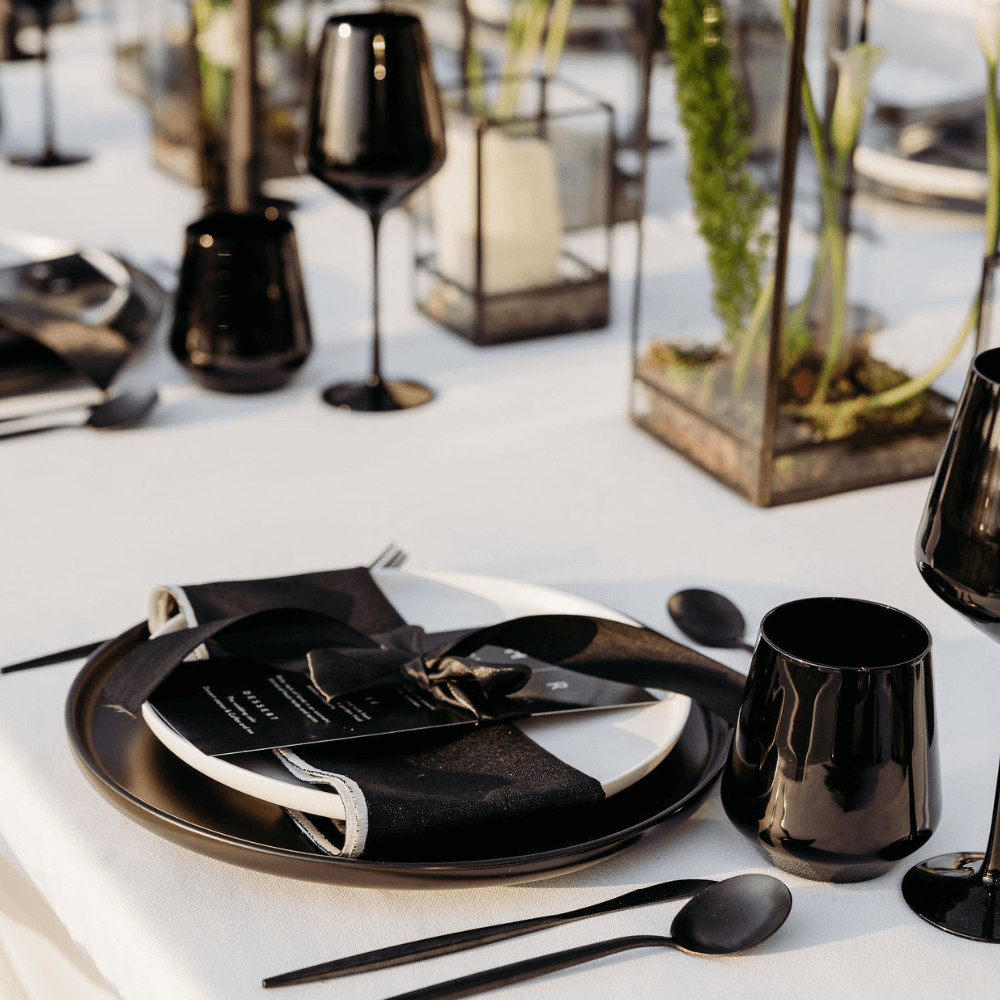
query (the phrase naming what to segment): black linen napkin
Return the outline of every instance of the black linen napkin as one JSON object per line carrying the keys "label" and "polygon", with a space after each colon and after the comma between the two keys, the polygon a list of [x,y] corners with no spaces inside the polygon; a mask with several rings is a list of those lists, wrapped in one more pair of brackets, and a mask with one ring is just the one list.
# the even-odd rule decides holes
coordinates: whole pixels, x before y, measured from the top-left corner
{"label": "black linen napkin", "polygon": [[354,568],[310,573],[287,577],[158,588],[151,597],[150,626],[153,631],[177,613],[183,613],[187,627],[282,607],[296,608],[325,614],[365,634],[384,633],[407,624],[380,590],[366,568]]}
{"label": "black linen napkin", "polygon": [[[386,743],[328,744],[275,751],[281,763],[297,777],[340,793],[348,815],[343,824],[287,811],[300,830],[321,850],[351,856],[404,858],[467,854],[470,844],[489,855],[510,855],[511,845],[557,813],[563,825],[605,798],[601,784],[549,754],[510,724],[483,724],[458,736],[433,734]],[[690,694],[727,719],[736,718],[744,677],[652,631],[585,616],[545,615],[519,619],[468,633],[450,652],[465,656],[488,644],[515,648],[528,655],[587,674]],[[274,609],[301,608],[305,631],[297,655],[323,643],[310,630],[336,629],[339,621],[368,636],[400,627],[404,622],[364,568],[271,579],[161,588],[153,595],[150,623],[154,629],[179,613],[187,626],[208,633],[211,622]],[[105,701],[118,705],[126,692],[142,698],[142,674],[121,669],[105,686]],[[156,645],[183,639],[183,632],[142,646],[127,657],[137,663]],[[236,635],[229,642],[237,655],[248,655],[247,637]],[[225,631],[210,639],[227,651]],[[279,638],[267,650],[287,649]],[[336,621],[315,625],[316,614]]]}
{"label": "black linen napkin", "polygon": [[82,322],[62,317],[32,303],[6,300],[0,302],[0,327],[36,342],[57,356],[72,369],[81,374],[100,389],[107,389],[132,350],[132,344],[123,334],[108,326],[89,326]]}

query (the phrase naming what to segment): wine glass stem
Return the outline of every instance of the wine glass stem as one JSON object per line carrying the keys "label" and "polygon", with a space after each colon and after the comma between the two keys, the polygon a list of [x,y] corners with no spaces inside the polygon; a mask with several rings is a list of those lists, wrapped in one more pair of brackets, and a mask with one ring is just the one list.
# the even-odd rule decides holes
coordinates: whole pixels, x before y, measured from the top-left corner
{"label": "wine glass stem", "polygon": [[369,381],[373,386],[381,383],[380,332],[379,309],[379,259],[378,254],[380,215],[372,214],[371,219],[373,238],[373,334],[372,357],[372,369]]}
{"label": "wine glass stem", "polygon": [[40,56],[42,80],[43,117],[44,139],[44,156],[50,158],[56,156],[54,129],[54,108],[49,53],[49,17],[47,11],[40,14],[41,47]]}
{"label": "wine glass stem", "polygon": [[1000,775],[998,775],[998,783],[994,803],[993,816],[987,849],[979,873],[982,878],[1000,884]]}

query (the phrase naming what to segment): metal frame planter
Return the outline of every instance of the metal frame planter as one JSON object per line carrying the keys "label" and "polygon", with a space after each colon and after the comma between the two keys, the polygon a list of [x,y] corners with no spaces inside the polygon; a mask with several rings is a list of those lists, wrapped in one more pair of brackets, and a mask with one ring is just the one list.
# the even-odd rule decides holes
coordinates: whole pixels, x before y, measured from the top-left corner
{"label": "metal frame planter", "polygon": [[[416,207],[415,267],[417,305],[422,312],[473,343],[483,345],[605,327],[609,317],[611,228],[614,196],[613,151],[613,109],[581,89],[557,79],[523,80],[522,101],[514,117],[492,118],[469,87],[442,92],[450,133],[448,162],[438,183],[444,193],[432,212],[427,201]],[[539,183],[533,203],[523,188],[548,172],[550,184]],[[544,220],[537,235],[530,228],[537,216]],[[522,167],[516,162],[522,153],[528,158]]]}
{"label": "metal frame planter", "polygon": [[[804,54],[810,0],[786,7],[789,40],[780,171],[773,199],[777,222],[762,226],[758,289],[735,324],[718,319],[719,333],[707,333],[701,326],[689,335],[670,312],[677,300],[642,273],[656,242],[640,235],[632,329],[633,380],[630,406],[631,420],[758,506],[782,504],[932,474],[950,426],[954,402],[930,386],[937,369],[919,378],[877,358],[870,349],[877,311],[853,305],[845,296],[852,177],[849,164],[858,133],[834,132],[846,111],[830,102],[822,126],[831,145],[820,164],[814,154],[820,125],[805,73]],[[691,33],[691,46],[704,45],[699,55],[709,67],[724,47],[726,8],[714,2],[704,5],[704,24]],[[712,310],[721,317],[718,277],[725,269],[710,257],[715,249],[692,174],[689,168],[694,210],[716,279]],[[748,159],[749,139],[735,139],[733,147],[748,163],[743,175],[734,172],[732,190],[751,175],[765,188],[764,172]],[[675,53],[680,112],[684,123],[684,84],[683,70]],[[677,329],[676,340],[649,331],[654,322]],[[878,54],[860,44],[857,57],[877,61]],[[840,80],[847,92],[850,66],[841,64]],[[798,127],[804,115],[810,126],[809,143]],[[973,296],[979,277],[970,268],[969,295]],[[794,337],[808,338],[808,346],[795,352]],[[863,90],[853,120],[859,120],[865,103]],[[717,88],[725,83],[724,68],[713,80]],[[709,282],[704,271],[686,280]],[[813,260],[812,280],[807,283],[807,260]]]}

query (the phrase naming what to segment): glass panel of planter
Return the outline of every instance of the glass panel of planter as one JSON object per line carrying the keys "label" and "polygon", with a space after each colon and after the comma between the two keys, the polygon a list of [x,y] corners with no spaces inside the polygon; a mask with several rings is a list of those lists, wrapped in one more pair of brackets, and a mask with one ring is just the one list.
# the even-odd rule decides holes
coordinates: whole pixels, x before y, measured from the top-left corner
{"label": "glass panel of planter", "polygon": [[504,84],[499,79],[474,88],[458,88],[441,92],[446,114],[448,157],[444,168],[431,181],[425,210],[416,212],[415,241],[416,294],[418,307],[429,316],[477,345],[605,327],[609,312],[609,269],[613,188],[613,110],[583,90],[558,80],[525,79]]}
{"label": "glass panel of planter", "polygon": [[[146,59],[147,83],[154,137],[154,155],[157,165],[185,182],[208,189],[211,199],[222,201],[225,179],[225,149],[235,47],[231,0],[148,0],[149,30]],[[308,54],[307,40],[311,0],[275,0],[261,6],[262,25],[258,41],[258,81],[260,92],[262,179],[295,175],[294,155],[298,115],[303,102]]]}
{"label": "glass panel of planter", "polygon": [[[932,130],[942,107],[977,120],[982,135],[984,68],[967,17],[957,47],[971,45],[981,73],[977,96],[963,79],[964,65],[951,77],[943,70],[941,26],[919,10],[892,4],[893,22],[874,14],[881,6],[838,0],[759,0],[755,3],[707,4],[698,0],[664,0],[675,87],[676,144],[649,174],[633,330],[633,421],[762,507],[931,474],[936,466],[972,346],[983,257],[983,200],[884,184],[871,171],[913,182],[913,163],[900,146],[900,120]],[[937,156],[953,156],[960,143],[941,128]],[[916,150],[916,132],[903,135],[903,147]],[[938,182],[945,164],[928,162]],[[970,176],[951,178],[971,190]],[[899,97],[909,100],[902,118]],[[921,87],[925,106],[913,97]]]}
{"label": "glass panel of planter", "polygon": [[145,74],[145,44],[146,26],[145,22],[146,6],[145,0],[115,0],[109,5],[112,18],[112,30],[115,60],[116,84],[125,92],[143,101],[146,97]]}
{"label": "glass panel of planter", "polygon": [[[614,222],[637,221],[640,213],[641,189],[639,154],[641,123],[645,118],[646,62],[646,39],[651,27],[653,46],[660,51],[664,45],[662,25],[656,15],[658,4],[631,0],[576,0],[570,9],[564,48],[556,72],[561,79],[580,85],[612,103],[616,116],[616,137]],[[472,37],[487,72],[498,72],[504,64],[508,25],[513,5],[509,0],[468,0],[467,7],[472,29]],[[425,0],[423,11],[450,6],[458,17],[462,5],[449,0]]]}
{"label": "glass panel of planter", "polygon": [[189,2],[185,0],[152,0],[147,5],[144,55],[146,98],[151,119],[154,163],[160,169],[194,186],[203,185],[203,162],[199,124],[199,78]]}

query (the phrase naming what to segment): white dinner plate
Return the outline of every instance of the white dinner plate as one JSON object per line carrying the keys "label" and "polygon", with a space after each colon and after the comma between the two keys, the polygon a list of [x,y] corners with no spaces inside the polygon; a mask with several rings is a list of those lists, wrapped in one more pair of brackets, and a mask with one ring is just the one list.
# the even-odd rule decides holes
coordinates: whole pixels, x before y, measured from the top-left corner
{"label": "white dinner plate", "polygon": [[[562,714],[520,720],[512,723],[537,744],[567,764],[599,781],[608,797],[641,779],[661,762],[675,745],[688,719],[691,703],[685,695],[650,690],[660,701],[644,706]],[[545,587],[490,577],[456,573],[385,570],[372,575],[404,620],[421,625],[429,632],[488,626],[511,618],[541,614],[572,614],[599,617],[637,626],[636,622],[602,605]],[[238,764],[239,755],[224,758],[205,755],[177,733],[147,702],[142,709],[144,719],[156,737],[176,756],[214,780],[265,801],[312,814],[337,819],[344,819],[343,801],[331,788],[305,784],[286,771],[276,758],[261,770],[260,759],[270,760],[270,755],[253,754],[255,771]]]}

